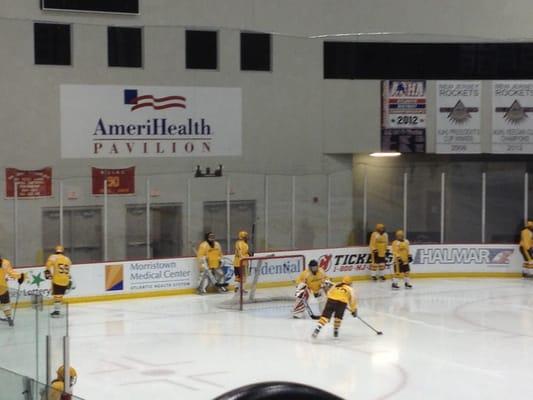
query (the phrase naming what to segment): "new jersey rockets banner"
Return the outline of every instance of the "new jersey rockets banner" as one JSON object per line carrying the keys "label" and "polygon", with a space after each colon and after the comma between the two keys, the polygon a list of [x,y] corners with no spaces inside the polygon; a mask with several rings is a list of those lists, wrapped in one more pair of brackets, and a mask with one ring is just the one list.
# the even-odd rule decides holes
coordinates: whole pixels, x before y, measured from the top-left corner
{"label": "new jersey rockets banner", "polygon": [[104,195],[104,183],[107,183],[107,194],[135,194],[135,167],[132,167],[120,169],[102,169],[92,167],[92,193],[98,195]]}
{"label": "new jersey rockets banner", "polygon": [[382,130],[381,145],[382,151],[397,151],[403,153],[424,153],[426,140],[425,134],[426,122],[426,81],[420,80],[384,80],[382,83]]}
{"label": "new jersey rockets banner", "polygon": [[135,86],[71,85],[61,85],[60,92],[61,128],[61,158],[176,157],[241,156],[242,116],[241,88]]}
{"label": "new jersey rockets banner", "polygon": [[436,153],[481,153],[480,129],[481,125],[480,111],[481,103],[481,81],[442,81],[437,83],[437,126]]}
{"label": "new jersey rockets banner", "polygon": [[6,176],[6,197],[10,198],[14,197],[15,191],[15,186],[17,189],[17,198],[29,198],[48,197],[52,195],[52,168],[49,167],[38,170],[33,170],[29,171],[12,168],[6,168],[5,172]]}
{"label": "new jersey rockets banner", "polygon": [[523,154],[533,154],[533,81],[493,81],[493,110],[492,125],[493,129],[492,138],[492,153]]}

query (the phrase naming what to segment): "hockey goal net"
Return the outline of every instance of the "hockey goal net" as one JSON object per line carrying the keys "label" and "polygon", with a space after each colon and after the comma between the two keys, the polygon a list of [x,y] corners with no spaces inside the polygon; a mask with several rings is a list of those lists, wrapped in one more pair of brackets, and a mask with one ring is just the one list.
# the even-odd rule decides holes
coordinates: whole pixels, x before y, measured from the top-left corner
{"label": "hockey goal net", "polygon": [[248,305],[252,308],[257,308],[258,305],[274,302],[278,302],[294,303],[294,284],[298,276],[305,268],[305,256],[300,254],[290,255],[271,255],[251,257],[241,260],[241,266],[240,270],[245,272],[245,284],[236,285],[238,288],[231,298],[218,305],[222,308],[229,309],[242,310],[246,309]]}

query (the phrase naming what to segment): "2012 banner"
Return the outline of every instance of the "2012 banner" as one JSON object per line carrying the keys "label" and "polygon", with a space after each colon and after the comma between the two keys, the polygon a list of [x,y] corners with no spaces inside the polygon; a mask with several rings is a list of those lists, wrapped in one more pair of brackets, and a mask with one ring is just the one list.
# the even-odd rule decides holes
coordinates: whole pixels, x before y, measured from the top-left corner
{"label": "2012 banner", "polygon": [[397,151],[403,153],[424,153],[426,149],[426,81],[422,80],[384,80],[382,83],[382,101],[381,146],[382,151]]}
{"label": "2012 banner", "polygon": [[135,167],[132,167],[120,169],[106,169],[96,168],[92,167],[92,194],[97,195],[102,195],[105,193],[104,188],[106,189],[108,195],[127,194],[135,194]]}
{"label": "2012 banner", "polygon": [[519,154],[533,154],[533,81],[493,81],[493,88],[492,147],[492,153]]}
{"label": "2012 banner", "polygon": [[14,168],[6,168],[5,173],[6,183],[5,192],[7,198],[13,198],[15,195],[15,187],[18,198],[31,198],[48,197],[52,195],[52,168],[49,167],[38,170],[21,170]]}

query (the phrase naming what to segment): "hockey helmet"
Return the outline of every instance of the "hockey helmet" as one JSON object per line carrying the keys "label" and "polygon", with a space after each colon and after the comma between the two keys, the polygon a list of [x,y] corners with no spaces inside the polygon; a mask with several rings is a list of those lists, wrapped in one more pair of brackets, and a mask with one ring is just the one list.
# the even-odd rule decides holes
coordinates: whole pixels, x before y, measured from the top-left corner
{"label": "hockey helmet", "polygon": [[352,278],[349,276],[347,275],[342,278],[342,283],[347,285],[351,285],[352,281]]}
{"label": "hockey helmet", "polygon": [[[77,379],[77,371],[72,367],[69,368],[70,374],[70,385],[72,386],[76,383]],[[65,369],[63,365],[58,368],[57,372],[57,376],[59,380],[64,380],[65,376]]]}
{"label": "hockey helmet", "polygon": [[315,260],[313,259],[309,261],[308,266],[311,271],[314,272],[318,271],[318,262]]}
{"label": "hockey helmet", "polygon": [[395,234],[396,239],[401,240],[403,240],[405,236],[403,230],[400,229],[396,231]]}
{"label": "hockey helmet", "polygon": [[242,240],[244,240],[248,238],[248,232],[247,232],[243,230],[241,230],[238,234],[238,238]]}
{"label": "hockey helmet", "polygon": [[384,232],[385,230],[385,225],[383,223],[380,223],[376,224],[375,230],[379,232]]}
{"label": "hockey helmet", "polygon": [[64,253],[64,246],[62,245],[56,245],[55,248],[55,253],[62,254]]}

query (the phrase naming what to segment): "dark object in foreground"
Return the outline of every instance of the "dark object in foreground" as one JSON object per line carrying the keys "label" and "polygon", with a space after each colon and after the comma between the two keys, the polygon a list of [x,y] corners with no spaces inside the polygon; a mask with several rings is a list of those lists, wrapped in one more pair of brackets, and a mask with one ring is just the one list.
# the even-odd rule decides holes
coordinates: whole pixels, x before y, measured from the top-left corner
{"label": "dark object in foreground", "polygon": [[225,394],[214,399],[215,400],[303,400],[343,400],[343,399],[317,388],[297,383],[289,382],[263,382],[242,387],[233,390]]}

